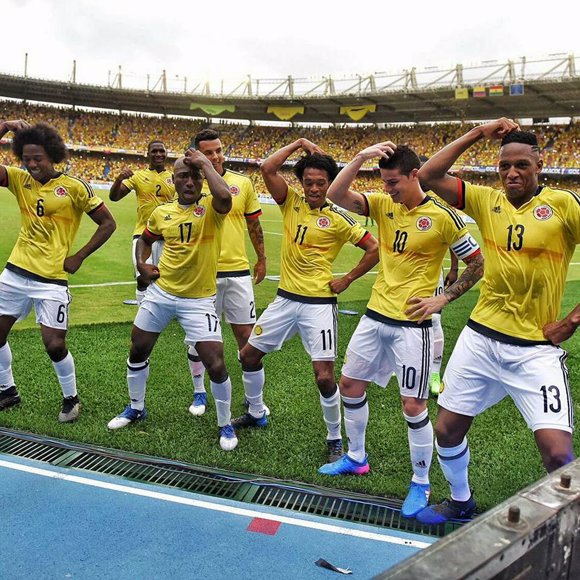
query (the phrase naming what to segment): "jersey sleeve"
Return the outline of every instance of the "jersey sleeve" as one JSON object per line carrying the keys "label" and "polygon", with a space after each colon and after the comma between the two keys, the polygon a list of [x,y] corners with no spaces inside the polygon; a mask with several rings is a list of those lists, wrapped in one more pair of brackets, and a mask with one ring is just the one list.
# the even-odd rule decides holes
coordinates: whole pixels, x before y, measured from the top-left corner
{"label": "jersey sleeve", "polygon": [[371,193],[369,194],[363,194],[363,197],[366,201],[367,205],[367,209],[364,215],[370,217],[375,221],[378,221],[377,217],[380,213],[381,196],[384,194]]}
{"label": "jersey sleeve", "polygon": [[297,201],[301,201],[301,198],[294,188],[288,185],[288,189],[286,198],[283,203],[278,205],[283,215],[285,215],[293,206]]}
{"label": "jersey sleeve", "polygon": [[18,198],[20,189],[24,182],[27,172],[18,168],[10,166],[5,166],[6,172],[7,172],[8,182],[7,188],[14,196]]}
{"label": "jersey sleeve", "polygon": [[457,179],[458,189],[458,202],[455,208],[463,211],[477,222],[485,206],[485,202],[493,195],[494,189],[487,186],[478,186],[462,180]]}
{"label": "jersey sleeve", "polygon": [[446,208],[447,216],[443,230],[443,237],[448,246],[459,259],[463,260],[475,255],[481,251],[477,242],[470,234],[465,224],[459,215],[452,208]]}
{"label": "jersey sleeve", "polygon": [[122,184],[130,190],[136,190],[138,177],[136,173],[134,172],[132,176],[122,181]]}
{"label": "jersey sleeve", "polygon": [[570,237],[575,245],[580,244],[580,195],[572,191],[567,190],[571,197],[566,199],[567,202],[563,214],[563,218],[565,222],[565,227],[569,230]]}
{"label": "jersey sleeve", "polygon": [[244,214],[245,218],[255,218],[259,217],[262,213],[261,205],[260,204],[252,182],[248,179],[244,184],[245,201]]}
{"label": "jersey sleeve", "polygon": [[146,228],[143,232],[148,235],[152,238],[162,238],[161,217],[163,213],[161,206],[153,210],[148,220]]}
{"label": "jersey sleeve", "polygon": [[78,209],[88,214],[89,214],[98,208],[103,204],[103,200],[99,197],[95,195],[94,191],[90,184],[82,180],[78,179],[75,182],[73,202]]}

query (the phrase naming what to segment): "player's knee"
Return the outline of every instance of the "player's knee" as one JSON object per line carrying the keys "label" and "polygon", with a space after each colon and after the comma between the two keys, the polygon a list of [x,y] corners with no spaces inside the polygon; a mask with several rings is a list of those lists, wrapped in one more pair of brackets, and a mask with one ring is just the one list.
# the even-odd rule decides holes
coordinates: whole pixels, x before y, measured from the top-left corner
{"label": "player's knee", "polygon": [[58,362],[64,359],[68,352],[65,341],[59,338],[52,338],[45,341],[45,349],[50,359],[54,362]]}
{"label": "player's knee", "polygon": [[336,389],[336,381],[334,376],[330,372],[323,371],[315,373],[315,381],[321,394],[326,397],[333,395]]}
{"label": "player's knee", "polygon": [[427,406],[427,402],[425,399],[421,399],[410,397],[401,397],[401,400],[404,414],[411,417],[418,416],[425,410]]}
{"label": "player's knee", "polygon": [[262,366],[261,362],[263,355],[261,352],[256,349],[252,348],[247,344],[240,352],[240,360],[243,370],[248,372],[259,370]]}
{"label": "player's knee", "polygon": [[544,454],[543,459],[544,466],[547,471],[551,472],[569,463],[574,459],[572,450],[567,450],[565,451],[555,451]]}
{"label": "player's knee", "polygon": [[438,420],[435,426],[435,432],[437,443],[443,447],[454,447],[460,444],[465,435],[463,432],[459,432],[453,425],[448,422]]}
{"label": "player's knee", "polygon": [[206,369],[211,381],[217,383],[221,383],[225,381],[228,377],[228,373],[223,360],[215,359],[209,363]]}

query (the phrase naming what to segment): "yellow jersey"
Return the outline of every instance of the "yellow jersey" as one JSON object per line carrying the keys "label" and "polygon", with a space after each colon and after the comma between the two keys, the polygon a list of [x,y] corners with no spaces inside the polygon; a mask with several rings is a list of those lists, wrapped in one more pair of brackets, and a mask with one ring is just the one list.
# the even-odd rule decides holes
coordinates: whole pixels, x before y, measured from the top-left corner
{"label": "yellow jersey", "polygon": [[468,324],[473,329],[501,341],[516,344],[547,344],[542,331],[543,325],[558,320],[568,267],[576,246],[580,241],[580,196],[572,191],[540,186],[532,199],[517,209],[509,202],[504,192],[488,187],[475,185],[458,180],[459,190],[458,208],[463,210],[476,221],[483,239],[485,259],[484,274],[478,301]]}
{"label": "yellow jersey", "polygon": [[173,295],[186,298],[202,298],[216,295],[216,277],[221,241],[226,215],[216,212],[212,206],[212,195],[202,194],[198,202],[189,206],[182,206],[176,201],[157,207],[150,216],[144,235],[153,240],[163,239],[165,242],[158,266],[161,275],[155,282],[160,288]]}
{"label": "yellow jersey", "polygon": [[347,213],[328,201],[320,209],[311,209],[304,197],[289,186],[286,199],[280,206],[283,219],[283,234],[278,294],[287,298],[302,302],[325,303],[336,303],[336,295],[331,291],[329,284],[333,279],[332,264],[343,245],[348,242],[358,245],[370,235]]}
{"label": "yellow jersey", "polygon": [[[389,194],[379,193],[366,196],[369,208],[369,215],[378,225],[379,252],[380,258],[378,274],[368,304],[367,315],[388,324],[417,327],[417,321],[411,320],[404,312],[409,306],[407,302],[412,297],[429,297],[433,295],[438,283],[444,257],[450,248],[461,260],[481,251],[478,244],[470,235],[464,223],[454,210],[427,195],[420,205],[410,210],[403,204],[393,202]],[[420,325],[428,328],[432,323],[430,317]]]}
{"label": "yellow jersey", "polygon": [[[218,266],[218,278],[234,275],[249,275],[250,271],[246,248],[245,234],[246,224],[246,219],[258,218],[262,213],[258,198],[251,181],[248,177],[226,169],[223,177],[229,187],[232,198],[232,207],[225,220],[221,251]],[[208,182],[204,180],[203,193],[210,194]]]}
{"label": "yellow jersey", "polygon": [[147,168],[147,169],[138,170],[129,178],[121,183],[131,190],[134,190],[137,198],[137,221],[134,230],[134,237],[139,237],[144,230],[151,214],[155,208],[162,204],[169,202],[175,198],[175,190],[171,172],[166,170],[159,172],[155,170]]}
{"label": "yellow jersey", "polygon": [[8,259],[7,268],[21,275],[41,281],[66,285],[68,276],[63,267],[77,232],[83,212],[89,214],[99,209],[103,202],[94,192],[90,185],[82,180],[62,173],[45,184],[38,182],[26,171],[13,167],[6,167],[8,178],[8,188],[16,197],[21,212],[21,227],[17,241]]}

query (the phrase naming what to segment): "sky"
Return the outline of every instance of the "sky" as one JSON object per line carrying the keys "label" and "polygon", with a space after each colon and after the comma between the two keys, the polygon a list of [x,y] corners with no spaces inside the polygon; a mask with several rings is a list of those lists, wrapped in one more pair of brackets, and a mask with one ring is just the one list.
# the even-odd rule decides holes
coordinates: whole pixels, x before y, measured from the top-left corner
{"label": "sky", "polygon": [[580,36],[577,31],[580,14],[580,4],[555,0],[537,9],[528,1],[487,0],[483,2],[390,2],[386,0],[368,0],[348,3],[325,0],[294,0],[282,3],[275,0],[223,0],[211,2],[171,0],[152,2],[148,0],[2,0],[2,50],[0,58],[0,72],[22,74],[28,52],[28,76],[62,80],[70,79],[75,59],[77,82],[106,85],[122,65],[124,85],[146,89],[148,73],[153,87],[164,69],[172,86],[186,86],[190,91],[197,83],[209,80],[215,89],[223,78],[228,82],[241,81],[249,76],[260,79],[351,76],[380,72],[396,72],[415,66],[419,71],[429,67],[450,68],[459,63],[469,65],[496,60],[500,62],[525,56],[531,59],[560,53],[580,55]]}

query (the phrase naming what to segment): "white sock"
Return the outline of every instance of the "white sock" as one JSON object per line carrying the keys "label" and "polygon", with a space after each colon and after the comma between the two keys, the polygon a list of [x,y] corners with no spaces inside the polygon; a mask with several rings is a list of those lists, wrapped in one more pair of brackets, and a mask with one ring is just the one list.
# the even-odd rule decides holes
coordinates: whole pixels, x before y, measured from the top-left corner
{"label": "white sock", "polygon": [[417,416],[409,416],[403,413],[403,415],[408,425],[408,437],[413,474],[412,481],[421,484],[429,484],[429,471],[432,460],[433,450],[433,428],[428,416],[428,410],[426,409]]}
{"label": "white sock", "polygon": [[243,371],[242,376],[246,398],[249,403],[249,413],[255,417],[261,417],[265,410],[265,406],[263,400],[263,389],[265,381],[265,375],[263,367],[259,370],[255,371]]}
{"label": "white sock", "polygon": [[205,368],[199,357],[195,347],[189,346],[188,351],[188,361],[194,387],[194,393],[205,393],[206,391],[204,384]]}
{"label": "white sock", "polygon": [[149,359],[143,362],[132,363],[127,359],[127,379],[129,394],[131,401],[131,408],[142,411],[144,408],[144,404],[146,388],[146,384],[149,374]]}
{"label": "white sock", "polygon": [[467,501],[471,496],[471,492],[468,481],[468,467],[470,459],[470,454],[467,439],[465,438],[458,446],[449,448],[441,447],[436,441],[436,448],[440,465],[444,475],[450,486],[451,490],[451,499],[458,501]]}
{"label": "white sock", "polygon": [[369,408],[366,394],[361,397],[341,397],[344,406],[345,426],[348,443],[348,455],[356,461],[361,462],[364,460],[366,454],[365,449],[365,438],[369,415]]}
{"label": "white sock", "polygon": [[9,388],[15,385],[15,383],[12,371],[12,355],[10,347],[7,341],[6,343],[0,350],[0,388],[3,387]]}
{"label": "white sock", "polygon": [[216,383],[210,380],[211,391],[214,398],[216,409],[218,426],[222,427],[231,423],[231,394],[232,388],[229,376],[223,383]]}
{"label": "white sock", "polygon": [[327,440],[332,440],[341,439],[341,412],[340,393],[337,385],[334,394],[326,398],[320,393],[320,401],[323,413],[323,417],[327,427]]}
{"label": "white sock", "polygon": [[433,360],[431,372],[434,373],[440,373],[444,347],[444,336],[441,321],[441,314],[432,314],[433,332]]}
{"label": "white sock", "polygon": [[75,368],[74,359],[69,351],[62,361],[56,362],[52,361],[64,398],[77,395]]}
{"label": "white sock", "polygon": [[146,290],[141,290],[137,289],[136,292],[136,297],[137,305],[140,306],[142,302],[146,292]]}

